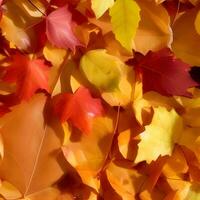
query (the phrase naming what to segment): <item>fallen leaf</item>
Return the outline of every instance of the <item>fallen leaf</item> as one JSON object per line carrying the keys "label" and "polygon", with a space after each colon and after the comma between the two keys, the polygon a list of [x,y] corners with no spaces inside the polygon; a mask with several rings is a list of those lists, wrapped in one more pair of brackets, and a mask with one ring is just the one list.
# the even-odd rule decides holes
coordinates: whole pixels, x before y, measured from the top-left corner
{"label": "fallen leaf", "polygon": [[64,62],[67,57],[67,51],[64,49],[57,48],[52,46],[51,44],[47,43],[43,49],[43,53],[45,58],[51,63],[53,67],[50,68],[49,75],[49,86],[51,91],[53,90],[58,79],[62,71],[63,65],[66,62]]}
{"label": "fallen leaf", "polygon": [[139,16],[140,9],[136,2],[131,0],[116,0],[113,6],[110,10],[111,21],[114,33],[116,38],[121,44],[124,47],[129,51],[131,52],[131,51],[134,46],[133,40],[135,36],[137,28],[138,28],[138,24],[140,20],[140,14]]}
{"label": "fallen leaf", "polygon": [[179,199],[184,200],[195,200],[199,198],[200,196],[200,188],[199,184],[195,183],[191,183],[186,181],[180,180],[171,180],[169,179],[168,181],[169,185],[174,189],[172,190],[176,190],[177,191],[176,196],[175,196],[177,200]]}
{"label": "fallen leaf", "polygon": [[18,199],[22,196],[20,192],[11,184],[9,182],[3,181],[2,180],[0,187],[0,194],[5,198],[10,200],[11,199]]}
{"label": "fallen leaf", "polygon": [[16,92],[20,99],[24,100],[28,100],[38,89],[43,89],[49,92],[48,79],[49,68],[46,64],[45,66],[44,60],[40,59],[30,59],[26,56],[21,54],[17,54],[13,56],[11,64],[5,70],[5,75],[3,76],[3,80],[11,83],[16,82],[17,86],[17,90]]}
{"label": "fallen leaf", "polygon": [[93,50],[88,52],[81,58],[80,65],[83,72],[87,79],[99,89],[101,90],[108,91],[117,88],[119,83],[121,72],[120,65],[124,64],[116,57],[106,53],[106,50],[100,49],[98,50]]}
{"label": "fallen leaf", "polygon": [[17,48],[23,51],[34,52],[36,49],[38,44],[37,37],[37,36],[34,30],[30,28],[30,25],[38,23],[38,17],[32,17],[29,15],[29,11],[33,10],[37,12],[35,8],[26,6],[28,1],[24,0],[20,1],[20,5],[17,0],[11,0],[9,1],[5,1],[4,7],[6,11],[3,15],[0,24],[1,29],[3,34],[8,41],[9,41],[10,47],[15,48]]}
{"label": "fallen leaf", "polygon": [[[145,131],[142,133],[140,135],[141,140],[138,145],[138,153],[134,163],[138,163],[142,161],[147,161],[145,162],[149,163],[154,160],[155,160],[160,156],[171,155],[173,151],[175,143],[177,142],[179,138],[183,128],[183,123],[181,117],[177,114],[175,110],[168,111],[166,108],[162,107],[157,107],[159,108],[154,108],[154,113],[152,121],[150,125],[145,126]],[[151,151],[148,151],[149,148],[151,148]]]}
{"label": "fallen leaf", "polygon": [[63,122],[69,120],[72,124],[80,130],[85,133],[89,133],[91,131],[92,127],[92,119],[97,116],[101,116],[103,113],[103,107],[102,107],[100,99],[96,99],[92,97],[88,89],[81,87],[74,94],[68,93],[66,93],[55,96],[53,101],[55,112],[59,117],[62,123]]}
{"label": "fallen leaf", "polygon": [[49,186],[59,179],[64,173],[60,164],[58,161],[59,155],[59,149],[61,146],[62,134],[62,130],[59,124],[53,120],[49,121],[44,115],[44,109],[47,98],[44,95],[40,94],[35,96],[28,102],[24,102],[12,108],[12,112],[4,116],[0,121],[2,138],[4,146],[4,156],[0,166],[0,177],[14,185],[22,194],[24,197],[30,194],[41,190]]}
{"label": "fallen leaf", "polygon": [[139,190],[141,186],[143,183],[145,177],[143,176],[133,169],[130,168],[130,169],[118,166],[111,162],[106,170],[106,174],[111,185],[116,192],[117,193],[119,194],[122,199],[123,200],[131,200],[136,199],[134,197]]}
{"label": "fallen leaf", "polygon": [[93,127],[90,135],[86,135],[82,134],[79,138],[81,138],[77,141],[73,141],[73,137],[72,137],[75,133],[66,132],[65,128],[65,133],[67,134],[67,138],[65,144],[62,149],[66,159],[78,172],[81,177],[83,182],[93,188],[97,191],[100,189],[100,183],[98,177],[99,172],[103,166],[104,162],[109,151],[111,146],[113,134],[113,121],[111,117],[98,117],[94,119]]}
{"label": "fallen leaf", "polygon": [[170,24],[170,18],[167,12],[164,7],[160,4],[160,5],[156,4],[154,1],[138,0],[137,2],[141,9],[140,13],[141,17],[135,37],[134,41],[135,43],[135,50],[144,54],[145,54],[149,51],[157,51],[167,46],[167,47],[171,47],[171,45],[173,38],[173,33]]}
{"label": "fallen leaf", "polygon": [[114,2],[114,0],[107,0],[104,2],[103,2],[100,0],[94,0],[90,1],[92,2],[92,8],[96,16],[96,18],[100,18],[109,8],[113,6]]}
{"label": "fallen leaf", "polygon": [[73,26],[72,15],[69,10],[67,5],[62,7],[61,7],[50,13],[46,18],[46,32],[48,40],[54,45],[60,48],[68,49],[68,48],[74,51],[76,46],[80,46],[81,45],[79,41],[74,34],[72,29]]}
{"label": "fallen leaf", "polygon": [[161,94],[162,95],[170,96],[177,95],[182,96],[191,97],[191,93],[187,91],[188,88],[193,87],[199,85],[194,81],[193,81],[191,77],[190,78],[189,69],[190,69],[188,64],[176,58],[171,50],[167,48],[165,48],[155,52],[148,52],[147,55],[142,58],[136,66],[136,70],[138,70],[142,75],[143,89],[144,93],[152,90],[157,92]]}
{"label": "fallen leaf", "polygon": [[[175,22],[173,26],[173,38],[172,49],[175,54],[178,58],[181,58],[184,62],[188,63],[192,66],[200,66],[200,60],[199,56],[200,48],[198,44],[199,44],[200,40],[200,35],[196,32],[194,23],[198,12],[198,9],[194,8],[182,14]],[[184,28],[187,27],[191,27],[187,29]],[[184,34],[181,33],[185,32],[184,33]]]}

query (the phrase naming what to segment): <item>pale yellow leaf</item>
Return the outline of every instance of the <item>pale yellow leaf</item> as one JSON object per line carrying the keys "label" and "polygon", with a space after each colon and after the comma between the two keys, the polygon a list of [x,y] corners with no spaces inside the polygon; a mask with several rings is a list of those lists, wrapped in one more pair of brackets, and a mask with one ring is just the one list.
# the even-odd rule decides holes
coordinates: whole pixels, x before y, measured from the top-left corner
{"label": "pale yellow leaf", "polygon": [[136,2],[132,0],[116,0],[113,6],[110,10],[111,21],[113,29],[113,31],[117,40],[121,43],[121,45],[129,51],[133,50],[134,44],[133,39],[134,39],[140,18],[139,11],[140,13],[140,9]]}
{"label": "pale yellow leaf", "polygon": [[101,90],[108,91],[112,90],[118,87],[119,82],[121,74],[120,64],[121,65],[123,64],[122,63],[117,57],[110,55],[106,53],[106,50],[102,49],[96,49],[98,50],[93,50],[89,51],[81,58],[80,65],[83,72],[85,76],[89,81],[91,83]]}
{"label": "pale yellow leaf", "polygon": [[114,106],[119,106],[117,105],[125,106],[129,104],[131,102],[133,89],[134,86],[135,76],[134,72],[129,66],[125,65],[121,65],[120,67],[122,72],[121,77],[119,82],[118,87],[116,90],[108,92],[102,92],[102,97],[109,105]]}
{"label": "pale yellow leaf", "polygon": [[150,125],[145,126],[145,131],[142,133],[140,135],[141,140],[138,145],[138,152],[137,156],[135,160],[136,163],[143,161],[146,161],[148,164],[152,161],[157,159],[160,155],[162,156],[167,155],[171,155],[174,148],[174,146],[180,136],[181,132],[182,132],[183,126],[182,118],[177,114],[175,110],[168,111],[165,107],[157,107],[159,108],[154,108],[154,113],[152,121]]}
{"label": "pale yellow leaf", "polygon": [[103,0],[105,1],[99,0],[93,0],[91,1],[92,5],[92,8],[96,16],[96,18],[100,18],[109,8],[113,6],[114,2],[114,0]]}

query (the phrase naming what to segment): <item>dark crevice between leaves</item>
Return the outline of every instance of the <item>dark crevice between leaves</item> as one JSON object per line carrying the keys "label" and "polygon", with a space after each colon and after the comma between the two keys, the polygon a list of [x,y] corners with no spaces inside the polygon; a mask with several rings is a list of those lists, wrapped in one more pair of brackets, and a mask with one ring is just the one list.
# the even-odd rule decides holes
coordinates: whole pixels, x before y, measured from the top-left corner
{"label": "dark crevice between leaves", "polygon": [[200,90],[200,66],[193,66],[189,72],[190,75],[192,79],[198,83],[197,89],[198,87]]}

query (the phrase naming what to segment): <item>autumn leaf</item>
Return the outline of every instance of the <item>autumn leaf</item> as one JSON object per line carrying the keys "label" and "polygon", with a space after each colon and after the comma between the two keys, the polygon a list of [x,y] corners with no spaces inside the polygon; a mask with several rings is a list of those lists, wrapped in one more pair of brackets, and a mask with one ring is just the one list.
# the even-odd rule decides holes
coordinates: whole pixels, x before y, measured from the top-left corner
{"label": "autumn leaf", "polygon": [[117,40],[121,43],[121,45],[127,49],[129,51],[131,51],[134,45],[133,44],[133,40],[136,33],[136,32],[140,18],[140,17],[139,13],[140,9],[136,2],[131,0],[116,0],[113,6],[110,10],[111,22],[113,27],[113,31]]}
{"label": "autumn leaf", "polygon": [[[0,23],[1,30],[3,35],[8,41],[11,48],[15,48],[28,52],[34,52],[38,45],[37,36],[34,29],[28,28],[31,26],[30,25],[38,23],[38,19],[41,15],[36,8],[33,8],[33,7],[28,1],[24,0],[20,1],[21,5],[15,0],[11,0],[9,1],[4,1],[3,7],[6,12],[4,12],[1,20]],[[30,17],[29,13],[34,14],[32,13],[36,14]],[[20,15],[18,14],[21,13]]]}
{"label": "autumn leaf", "polygon": [[176,146],[171,157],[168,157],[168,158],[163,167],[162,172],[163,173],[165,177],[174,179],[178,179],[183,175],[181,174],[187,173],[188,169],[189,165],[188,167],[187,161],[185,157],[184,153],[181,148],[182,147]]}
{"label": "autumn leaf", "polygon": [[[195,20],[198,12],[198,8],[193,8],[184,13],[174,22],[173,31],[173,35],[174,35],[173,39],[172,48],[173,51],[176,55],[178,57],[184,61],[192,66],[200,66],[200,61],[199,56],[200,48],[198,44],[200,41],[200,36],[197,32],[195,26]],[[187,27],[190,26],[190,29],[185,29],[185,27]],[[180,34],[184,32],[184,34]]]}
{"label": "autumn leaf", "polygon": [[72,136],[74,133],[69,131],[65,124],[64,127],[66,138],[64,145],[62,148],[64,155],[66,159],[78,172],[81,177],[83,182],[98,191],[100,188],[100,183],[98,178],[98,174],[102,167],[109,152],[112,143],[113,133],[113,128],[114,130],[112,116],[108,116],[106,117],[98,117],[94,119],[93,128],[92,126],[91,134],[87,135],[82,134],[80,140],[75,142]]}
{"label": "autumn leaf", "polygon": [[[50,122],[45,117],[43,113],[45,104],[47,99],[44,95],[40,94],[33,97],[28,103],[24,102],[12,108],[12,111],[0,120],[2,137],[4,146],[4,156],[0,166],[0,177],[12,183],[24,196],[40,190],[52,184],[62,176],[63,171],[57,160],[60,146],[61,146],[61,138],[57,136],[59,128],[59,124],[54,120]],[[56,133],[54,128],[57,128]]]}
{"label": "autumn leaf", "polygon": [[91,131],[92,127],[92,119],[97,116],[101,116],[103,113],[103,108],[100,99],[94,98],[91,95],[88,89],[84,88],[79,88],[74,94],[68,93],[61,94],[54,97],[53,101],[55,113],[57,114],[61,121],[62,122],[69,120],[72,124],[73,125],[80,130],[85,133],[89,133]]}
{"label": "autumn leaf", "polygon": [[129,200],[133,199],[133,198],[139,190],[144,181],[144,176],[143,176],[136,171],[130,168],[121,167],[114,164],[115,163],[110,163],[106,171],[107,176],[110,183],[114,190],[120,195],[123,200]]}
{"label": "autumn leaf", "polygon": [[49,14],[46,18],[46,34],[49,41],[54,45],[60,48],[68,49],[68,48],[74,51],[76,46],[81,46],[80,42],[79,41],[74,34],[72,28],[73,26],[72,15],[68,9],[68,5],[61,7],[54,11]]}
{"label": "autumn leaf", "polygon": [[[171,155],[175,144],[177,141],[181,133],[183,127],[183,123],[181,117],[174,111],[176,110],[167,111],[167,109],[163,107],[157,107],[159,108],[154,108],[154,115],[152,121],[150,125],[145,126],[145,131],[142,133],[140,135],[141,140],[138,145],[138,152],[137,156],[135,160],[136,163],[143,161],[146,161],[148,164],[152,161],[157,159],[160,155],[162,156],[167,155]],[[149,148],[151,148],[151,151],[148,151]]]}
{"label": "autumn leaf", "polygon": [[168,180],[168,182],[170,186],[171,187],[178,192],[176,194],[176,199],[191,200],[195,200],[199,198],[200,196],[200,187],[198,183],[191,183],[187,181],[179,180]]}
{"label": "autumn leaf", "polygon": [[67,57],[67,50],[63,49],[62,49],[55,47],[49,43],[48,43],[44,46],[43,50],[43,54],[46,60],[50,62],[51,62],[52,66],[50,69],[49,73],[49,77],[48,81],[50,89],[50,93],[53,93],[53,91],[55,87],[57,80],[58,82],[58,77],[59,77],[63,68],[63,65],[65,65],[65,61]]}
{"label": "autumn leaf", "polygon": [[109,200],[193,200],[199,199],[200,187],[200,82],[200,13],[199,0],[58,0],[0,0],[0,200],[98,200],[102,199]]}
{"label": "autumn leaf", "polygon": [[21,197],[22,195],[17,188],[13,186],[13,185],[6,181],[2,181],[0,187],[0,194],[6,199],[17,199]]}
{"label": "autumn leaf", "polygon": [[149,51],[157,51],[166,46],[170,48],[173,38],[173,34],[172,29],[170,25],[170,17],[167,12],[163,5],[159,4],[154,1],[138,0],[137,2],[141,9],[140,14],[141,15],[141,19],[138,26],[134,40],[135,44],[135,50],[141,53],[145,54]]}
{"label": "autumn leaf", "polygon": [[44,60],[40,59],[36,59],[30,60],[27,56],[19,54],[17,54],[13,56],[11,64],[5,70],[5,75],[3,76],[3,80],[10,83],[16,82],[17,86],[17,90],[16,92],[20,99],[24,100],[28,100],[38,89],[43,89],[49,92],[48,79],[49,68],[46,64],[45,66]]}
{"label": "autumn leaf", "polygon": [[81,58],[80,65],[83,72],[87,79],[98,88],[102,90],[108,91],[118,87],[119,82],[121,73],[120,66],[122,63],[119,59],[111,55],[107,54],[105,50],[104,50],[98,49],[100,50],[93,50],[88,52]]}
{"label": "autumn leaf", "polygon": [[144,93],[152,90],[166,96],[174,96],[172,95],[191,97],[191,93],[188,92],[187,89],[198,85],[190,76],[189,72],[190,68],[188,64],[176,58],[172,52],[167,48],[162,49],[156,52],[149,52],[140,60],[136,66],[136,70],[138,70],[142,75],[143,89]]}
{"label": "autumn leaf", "polygon": [[132,90],[132,86],[134,83],[134,72],[118,58],[112,55],[109,55],[106,51],[102,49],[92,50],[86,53],[81,59],[80,63],[81,69],[83,73],[90,83],[97,87],[100,91],[103,99],[112,106],[119,106],[117,105],[126,106],[131,100]]}
{"label": "autumn leaf", "polygon": [[114,2],[114,0],[107,0],[104,2],[103,2],[100,0],[94,0],[90,1],[92,2],[92,8],[96,16],[96,18],[100,18],[109,8],[113,6]]}

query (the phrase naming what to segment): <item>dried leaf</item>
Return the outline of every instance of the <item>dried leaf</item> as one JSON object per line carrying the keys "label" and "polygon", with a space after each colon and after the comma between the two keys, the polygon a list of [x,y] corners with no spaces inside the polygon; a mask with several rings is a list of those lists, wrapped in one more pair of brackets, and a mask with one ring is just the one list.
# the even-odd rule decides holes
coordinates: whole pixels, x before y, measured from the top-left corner
{"label": "dried leaf", "polygon": [[[157,159],[160,155],[162,156],[167,155],[171,155],[175,144],[178,140],[182,131],[183,127],[183,123],[181,117],[174,111],[176,110],[167,111],[167,109],[163,107],[157,107],[159,108],[154,108],[154,113],[152,121],[150,125],[146,126],[145,125],[145,130],[144,132],[140,134],[141,141],[138,145],[138,152],[137,156],[135,160],[136,163],[143,161],[145,161],[149,163],[152,161]],[[151,151],[147,151],[150,147]]]}
{"label": "dried leaf", "polygon": [[[61,137],[62,132],[57,122],[47,122],[43,115],[46,98],[44,95],[36,95],[31,101],[22,103],[14,107],[11,113],[5,115],[5,117],[1,118],[1,131],[4,147],[4,156],[0,166],[0,177],[10,182],[25,196],[34,192],[36,192],[52,184],[62,176],[63,171],[57,159],[59,158],[59,150],[62,138],[57,135],[59,132]],[[55,133],[55,128],[57,129]]]}

